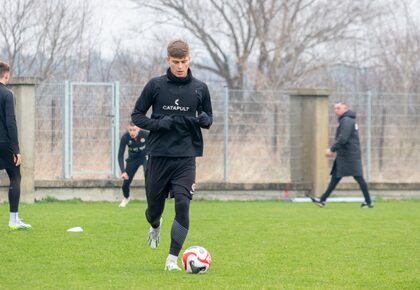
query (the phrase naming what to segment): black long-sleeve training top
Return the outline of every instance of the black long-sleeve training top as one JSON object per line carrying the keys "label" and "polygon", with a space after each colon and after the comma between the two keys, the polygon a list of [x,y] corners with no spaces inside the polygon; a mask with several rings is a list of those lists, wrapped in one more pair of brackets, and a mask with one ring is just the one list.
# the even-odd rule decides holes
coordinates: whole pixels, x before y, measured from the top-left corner
{"label": "black long-sleeve training top", "polygon": [[[148,146],[148,151],[151,156],[180,157],[189,157],[202,156],[203,152],[203,139],[200,127],[196,116],[204,111],[209,117],[210,123],[206,128],[210,128],[212,121],[212,109],[210,96],[208,88],[205,83],[194,78],[190,70],[185,78],[178,78],[168,69],[166,74],[152,79],[146,85],[136,103],[132,116],[132,120],[135,125],[150,131]],[[171,128],[168,130],[163,128],[159,122],[166,116],[170,117]],[[152,112],[150,119],[145,115],[151,106]]]}
{"label": "black long-sleeve training top", "polygon": [[141,129],[136,138],[133,139],[127,131],[121,138],[118,155],[118,162],[122,173],[125,172],[124,159],[124,154],[126,146],[128,147],[128,155],[127,162],[134,161],[136,160],[143,164],[147,155],[146,150],[146,146],[149,132]]}
{"label": "black long-sleeve training top", "polygon": [[14,154],[20,153],[19,150],[18,134],[16,122],[15,107],[15,99],[12,91],[7,88],[4,84],[0,83],[0,142],[5,143],[9,143],[12,149]]}

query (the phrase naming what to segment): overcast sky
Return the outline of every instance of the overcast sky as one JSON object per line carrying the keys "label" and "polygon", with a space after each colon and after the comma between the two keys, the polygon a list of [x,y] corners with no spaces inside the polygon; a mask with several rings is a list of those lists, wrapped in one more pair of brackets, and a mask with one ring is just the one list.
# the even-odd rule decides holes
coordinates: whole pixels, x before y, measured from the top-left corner
{"label": "overcast sky", "polygon": [[[135,4],[129,0],[93,0],[94,13],[95,17],[94,21],[101,29],[102,50],[106,56],[112,55],[112,52],[115,48],[116,40],[121,39],[121,45],[134,53],[143,53],[148,50],[153,49],[158,49],[164,51],[163,47],[165,47],[167,41],[176,37],[181,37],[185,36],[170,26],[160,29],[156,29],[155,17],[138,8]],[[159,38],[162,39],[162,47],[156,48],[152,46],[156,44],[156,34],[159,34]]]}
{"label": "overcast sky", "polygon": [[[115,48],[117,39],[120,39],[122,47],[129,50],[134,53],[143,53],[153,49],[158,49],[164,51],[162,49],[170,39],[180,37],[185,38],[185,32],[181,33],[176,29],[170,26],[164,28],[156,29],[155,20],[157,18],[152,15],[147,15],[145,11],[140,9],[130,0],[92,0],[92,5],[95,19],[94,21],[99,27],[101,38],[101,49],[105,56],[111,56]],[[420,0],[412,0],[410,9],[412,13],[412,17],[419,25],[420,31]],[[156,36],[155,34],[159,34],[162,44],[160,48],[156,48],[152,45],[157,45]],[[382,0],[386,2],[393,3],[394,0]],[[188,41],[194,46],[190,39],[186,38],[187,42]]]}
{"label": "overcast sky", "polygon": [[149,13],[143,9],[139,9],[131,0],[93,0],[94,13],[95,18],[94,22],[100,27],[102,44],[101,49],[105,56],[111,56],[115,48],[117,39],[121,39],[121,44],[124,48],[129,50],[134,53],[143,54],[153,50],[155,53],[157,49],[162,52],[162,57],[165,57],[165,52],[166,44],[171,40],[178,38],[184,39],[190,43],[195,59],[207,56],[198,44],[196,39],[189,37],[189,33],[185,31],[181,31],[173,26],[168,25],[164,27],[162,25],[156,26],[156,16]]}
{"label": "overcast sky", "polygon": [[106,55],[109,55],[115,47],[115,40],[122,38],[124,47],[128,47],[138,45],[139,41],[139,37],[132,32],[133,27],[139,26],[141,24],[141,20],[138,15],[139,11],[135,10],[133,4],[128,0],[94,0],[92,5],[94,13],[94,22],[100,31],[103,51]]}

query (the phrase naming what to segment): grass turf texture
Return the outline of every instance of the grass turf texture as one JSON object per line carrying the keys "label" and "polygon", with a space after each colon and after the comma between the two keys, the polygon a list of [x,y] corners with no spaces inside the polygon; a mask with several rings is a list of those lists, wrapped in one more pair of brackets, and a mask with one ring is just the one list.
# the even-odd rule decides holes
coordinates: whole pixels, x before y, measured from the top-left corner
{"label": "grass turf texture", "polygon": [[[0,204],[0,219],[3,225],[0,229],[0,289],[7,289],[178,289],[318,289],[420,289],[420,201],[407,201],[378,201],[373,209],[360,209],[358,204],[329,204],[321,210],[312,204],[294,204],[275,201],[263,202],[223,202],[193,201],[191,208],[191,220],[190,231],[183,250],[192,245],[204,246],[211,253],[213,262],[209,273],[202,275],[193,275],[182,272],[167,272],[163,271],[170,240],[170,228],[174,214],[173,201],[167,202],[160,247],[152,251],[147,244],[148,225],[144,217],[145,202],[131,202],[127,208],[118,208],[117,204],[107,203],[57,202],[42,202],[31,205],[21,205],[20,213],[34,228],[29,231],[9,231],[7,226],[8,216],[8,204]],[[84,233],[66,233],[67,229],[76,226],[84,227]]]}

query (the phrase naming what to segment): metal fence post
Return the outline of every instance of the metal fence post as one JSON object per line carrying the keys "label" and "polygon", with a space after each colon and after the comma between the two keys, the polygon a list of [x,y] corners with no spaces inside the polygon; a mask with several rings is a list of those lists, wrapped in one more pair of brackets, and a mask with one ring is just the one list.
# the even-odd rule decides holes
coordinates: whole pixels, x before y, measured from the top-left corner
{"label": "metal fence post", "polygon": [[112,159],[112,173],[114,177],[118,177],[118,158],[117,154],[118,150],[119,132],[120,118],[119,114],[120,108],[119,104],[120,94],[120,85],[118,81],[113,83],[112,102],[112,116],[111,120],[112,132],[111,137],[112,135],[112,156],[111,161]]}
{"label": "metal fence post", "polygon": [[371,159],[372,127],[372,94],[370,90],[367,93],[367,100],[366,129],[366,177],[368,183],[371,179]]}
{"label": "metal fence post", "polygon": [[71,86],[72,86],[70,81],[66,80],[64,83],[65,90],[64,91],[64,97],[62,109],[63,111],[62,117],[63,123],[62,121],[63,131],[63,146],[62,173],[64,178],[71,178],[71,163],[72,155],[71,157],[72,145],[72,131],[72,90]]}
{"label": "metal fence post", "polygon": [[228,149],[229,129],[229,125],[228,121],[229,113],[229,89],[226,85],[225,91],[224,102],[224,181],[227,182],[229,177],[228,172]]}

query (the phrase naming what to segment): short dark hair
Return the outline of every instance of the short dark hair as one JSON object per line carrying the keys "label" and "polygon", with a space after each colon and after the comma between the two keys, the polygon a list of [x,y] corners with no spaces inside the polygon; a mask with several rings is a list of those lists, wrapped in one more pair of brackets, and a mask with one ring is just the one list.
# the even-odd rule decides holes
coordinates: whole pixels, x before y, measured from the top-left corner
{"label": "short dark hair", "polygon": [[129,124],[129,126],[137,126],[132,122],[134,121],[130,121]]}
{"label": "short dark hair", "polygon": [[189,56],[189,44],[184,41],[179,39],[171,41],[168,45],[167,50],[168,57],[183,58],[187,56]]}
{"label": "short dark hair", "polygon": [[10,72],[10,65],[4,62],[1,62],[0,60],[0,78],[2,78],[3,77],[5,73]]}
{"label": "short dark hair", "polygon": [[335,104],[339,104],[344,106],[347,107],[348,107],[348,104],[346,102],[342,101],[336,101]]}

